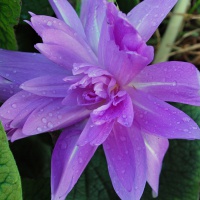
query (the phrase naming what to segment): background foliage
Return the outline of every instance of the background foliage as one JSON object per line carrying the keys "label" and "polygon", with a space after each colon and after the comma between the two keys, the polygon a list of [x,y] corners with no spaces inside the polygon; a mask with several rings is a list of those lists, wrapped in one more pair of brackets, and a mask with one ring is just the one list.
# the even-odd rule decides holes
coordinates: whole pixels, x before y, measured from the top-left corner
{"label": "background foliage", "polygon": [[[0,127],[0,199],[17,200],[22,199],[22,192],[24,200],[45,200],[50,199],[50,165],[51,153],[54,145],[49,134],[35,136],[11,143],[9,148],[5,134]],[[160,187],[158,200],[197,200],[199,196],[200,168],[200,141],[196,141],[172,140],[168,151],[165,157],[162,171],[160,179]],[[25,51],[36,51],[32,46],[41,40],[37,35],[23,20],[28,20],[30,17],[27,11],[31,11],[37,14],[41,14],[55,16],[47,0],[14,0],[0,0],[0,47],[5,49]],[[107,170],[107,165],[103,151],[100,147],[89,164],[75,187],[67,198],[69,200],[117,200],[119,199],[113,190]],[[196,29],[194,27],[199,25],[199,21],[194,21],[193,18],[187,18],[185,28],[178,38],[182,39],[179,45],[183,45],[188,44],[187,41],[198,41],[199,37],[199,32],[195,32],[188,37],[183,37],[186,32]],[[200,125],[200,108],[184,105],[174,104],[189,115]],[[138,0],[118,0],[117,3],[121,10],[127,12],[140,1]],[[157,47],[169,20],[165,20],[160,27],[159,37],[155,34],[150,43]],[[200,12],[199,7],[200,1],[192,1],[191,7],[189,10],[190,16],[198,16]],[[194,60],[194,55],[189,52],[186,56],[182,54],[176,54],[169,59],[177,59],[184,60],[190,59]],[[149,200],[153,199],[150,187],[147,184],[142,200]],[[70,1],[79,13],[80,10],[80,0]],[[195,65],[199,65],[198,59],[195,55]],[[12,153],[13,153],[17,166],[13,158]],[[18,171],[18,169],[21,177],[21,183]],[[21,190],[21,184],[22,182],[22,191]]]}

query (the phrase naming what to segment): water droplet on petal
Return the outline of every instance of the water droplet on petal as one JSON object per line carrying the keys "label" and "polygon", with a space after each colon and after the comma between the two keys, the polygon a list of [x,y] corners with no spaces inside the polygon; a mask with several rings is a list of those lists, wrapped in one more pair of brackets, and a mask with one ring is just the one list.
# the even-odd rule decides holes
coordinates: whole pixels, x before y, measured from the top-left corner
{"label": "water droplet on petal", "polygon": [[13,107],[11,108],[17,108],[17,105],[15,104],[10,105]]}
{"label": "water droplet on petal", "polygon": [[45,123],[47,123],[47,119],[46,118],[42,118],[42,122]]}
{"label": "water droplet on petal", "polygon": [[172,84],[172,86],[176,86],[177,84],[177,82],[175,80]]}
{"label": "water droplet on petal", "polygon": [[185,122],[189,122],[191,119],[188,117],[184,117],[182,120]]}
{"label": "water droplet on petal", "polygon": [[37,127],[37,131],[40,132],[42,132],[42,128],[41,127]]}
{"label": "water droplet on petal", "polygon": [[53,128],[54,127],[52,123],[51,122],[47,122],[49,123],[47,124],[48,128]]}
{"label": "water droplet on petal", "polygon": [[48,26],[51,26],[52,24],[51,20],[50,22],[49,20],[47,23]]}
{"label": "water droplet on petal", "polygon": [[83,160],[82,158],[79,158],[78,161],[80,164],[84,161]]}

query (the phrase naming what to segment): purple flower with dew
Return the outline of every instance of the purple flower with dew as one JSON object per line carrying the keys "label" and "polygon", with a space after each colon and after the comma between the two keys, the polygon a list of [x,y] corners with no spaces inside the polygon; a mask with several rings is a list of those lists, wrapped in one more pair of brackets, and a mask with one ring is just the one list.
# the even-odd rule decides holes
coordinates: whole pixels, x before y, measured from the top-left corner
{"label": "purple flower with dew", "polygon": [[69,3],[65,0],[49,0],[58,18],[49,17],[30,13],[32,17],[29,23],[41,37],[44,42],[34,45],[41,54],[15,52],[0,50],[0,79],[1,101],[6,100],[0,109],[0,117],[11,141],[49,131],[63,130],[57,141],[52,156],[52,169],[51,176],[52,200],[64,199],[71,190],[99,145],[103,144],[112,183],[121,200],[140,199],[147,181],[153,189],[154,193],[158,193],[159,176],[163,158],[168,147],[168,139],[174,138],[191,139],[200,139],[200,130],[196,123],[189,117],[181,111],[164,101],[177,102],[194,105],[200,105],[200,95],[199,72],[192,64],[181,62],[165,62],[148,66],[153,59],[153,48],[146,43],[161,22],[178,0],[145,0],[134,8],[126,15],[120,12],[113,3],[109,3],[104,0],[82,0],[80,20]]}

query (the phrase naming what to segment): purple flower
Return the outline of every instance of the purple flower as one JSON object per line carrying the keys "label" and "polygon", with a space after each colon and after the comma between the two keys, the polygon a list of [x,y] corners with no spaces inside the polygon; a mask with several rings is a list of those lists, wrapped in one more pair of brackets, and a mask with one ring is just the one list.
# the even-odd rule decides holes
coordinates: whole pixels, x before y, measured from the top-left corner
{"label": "purple flower", "polygon": [[49,131],[62,130],[54,150],[52,158],[52,200],[64,199],[71,190],[99,145],[103,144],[112,183],[119,197],[124,200],[140,199],[147,181],[157,195],[159,178],[163,158],[168,147],[168,139],[174,138],[193,139],[200,139],[200,130],[196,123],[183,112],[168,104],[164,101],[184,103],[194,105],[200,105],[200,95],[199,72],[192,64],[181,62],[165,62],[148,66],[153,59],[153,47],[146,45],[147,41],[167,14],[178,0],[145,0],[133,9],[126,15],[120,12],[113,3],[109,3],[103,0],[83,0],[80,19],[71,6],[66,0],[49,0],[58,18],[37,15],[33,14],[29,23],[41,37],[44,43],[34,45],[42,54],[23,53],[1,50],[0,55],[0,80],[1,100],[9,98],[0,109],[0,115],[9,138],[12,141],[29,136]]}

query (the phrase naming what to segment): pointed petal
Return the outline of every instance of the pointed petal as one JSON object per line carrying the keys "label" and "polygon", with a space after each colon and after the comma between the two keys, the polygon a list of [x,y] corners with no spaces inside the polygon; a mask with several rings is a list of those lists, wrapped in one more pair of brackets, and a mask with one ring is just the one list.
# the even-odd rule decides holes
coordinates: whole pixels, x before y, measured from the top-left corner
{"label": "pointed petal", "polygon": [[49,59],[61,66],[66,68],[67,70],[71,70],[73,66],[74,63],[80,63],[87,62],[87,61],[82,54],[83,53],[77,54],[77,52],[75,51],[71,51],[71,49],[69,49],[63,46],[51,44],[45,44],[39,43],[35,45],[36,49],[39,51]]}
{"label": "pointed petal", "polygon": [[0,72],[0,76],[1,76],[15,83],[21,84],[22,83],[30,79],[40,76],[46,75],[47,71],[49,75],[61,74],[66,73],[64,74],[69,74],[68,70],[63,69],[46,58],[43,55],[35,53],[29,53],[19,52],[4,50],[0,50],[0,68],[1,68]]}
{"label": "pointed petal", "polygon": [[[67,50],[68,48],[68,52],[72,52],[77,54],[77,57],[80,57],[84,59],[86,63],[95,64],[96,64],[96,57],[88,45],[85,43],[78,41],[76,37],[72,36],[71,35],[60,30],[51,29],[47,29],[49,30],[44,31],[42,35],[43,42],[47,44],[53,44],[61,46],[66,48]],[[76,62],[76,60],[73,61]]]}
{"label": "pointed petal", "polygon": [[171,139],[177,138],[184,139],[200,139],[200,130],[197,124],[187,115],[180,110],[152,96],[137,90],[132,90],[128,92],[132,98],[133,104],[133,108],[135,112],[135,120],[140,124],[141,128],[148,132],[157,136],[164,137]]}
{"label": "pointed petal", "polygon": [[8,80],[0,76],[0,95],[1,93],[0,98],[0,102],[2,102],[6,100],[12,96],[13,95],[20,91],[19,85],[11,82],[11,81]]}
{"label": "pointed petal", "polygon": [[174,61],[170,62],[165,62],[145,67],[132,81],[133,86],[140,90],[144,91],[162,100],[166,101],[177,102],[195,105],[200,105],[200,97],[199,93],[200,89],[200,76],[199,72],[194,65],[184,62],[179,62]]}
{"label": "pointed petal", "polygon": [[113,130],[103,145],[106,156],[110,176],[115,190],[119,196],[123,200],[131,200],[129,199],[139,200],[143,192],[146,182],[146,150],[144,144],[143,138],[139,128],[136,124],[129,128],[125,128],[125,127],[117,123],[115,123]]}
{"label": "pointed petal", "polygon": [[148,41],[150,37],[151,37],[158,27],[163,20],[177,2],[179,0],[169,0],[165,1],[161,0],[145,0],[132,9],[128,14],[127,17],[129,21],[136,29],[140,34],[142,36],[143,40]]}
{"label": "pointed petal", "polygon": [[112,100],[106,104],[101,106],[94,110],[93,111],[91,114],[91,118],[94,124],[99,125],[116,120],[121,124],[124,126],[129,127],[132,125],[134,115],[132,103],[130,96],[124,92],[122,93],[124,93],[121,97],[119,93],[114,97],[116,98]]}
{"label": "pointed petal", "polygon": [[71,27],[84,38],[85,38],[85,34],[83,28],[83,27],[79,18],[76,12],[71,5],[67,0],[49,0],[49,2],[51,5],[57,17],[62,20]]}
{"label": "pointed petal", "polygon": [[40,100],[42,98],[32,94],[25,91],[21,91],[14,95],[5,102],[0,108],[0,116],[6,119],[8,119],[12,120],[17,117],[20,112],[24,109],[31,104],[33,104],[34,105],[36,101]]}
{"label": "pointed petal", "polygon": [[51,5],[53,9],[56,14],[57,18],[62,20],[71,27],[84,38],[85,38],[85,34],[83,28],[83,27],[79,18],[76,12],[68,1],[64,0],[49,0],[49,2]]}
{"label": "pointed petal", "polygon": [[10,134],[10,138],[9,138],[11,142],[13,142],[20,139],[27,137],[27,135],[25,135],[22,133],[22,129],[16,129],[15,131],[15,128],[13,132],[11,135],[8,131],[8,134]]}
{"label": "pointed petal", "polygon": [[161,170],[162,166],[162,162],[169,145],[168,139],[144,133],[143,134],[144,140],[146,148],[147,158],[147,180],[149,184],[155,193],[157,196],[158,194],[159,181],[159,177]]}
{"label": "pointed petal", "polygon": [[87,39],[95,53],[97,54],[98,49],[98,45],[101,31],[102,25],[106,12],[106,1],[104,0],[83,0],[82,3],[81,8],[81,12],[80,17],[83,24],[84,29],[86,34]]}
{"label": "pointed petal", "polygon": [[56,143],[56,145],[53,152],[51,164],[51,180],[52,196],[52,200],[58,200],[56,199],[64,200],[67,195],[71,190],[79,178],[84,169],[93,155],[97,148],[97,146],[92,146],[88,145],[82,146],[77,146],[76,144],[79,136],[81,132],[82,131],[75,127],[71,127],[63,131],[60,136]]}
{"label": "pointed petal", "polygon": [[24,134],[31,135],[38,134],[44,132],[56,130],[67,127],[80,121],[84,119],[88,116],[91,111],[87,110],[83,107],[77,107],[79,106],[73,107],[63,106],[62,103],[62,98],[55,98],[51,100],[51,102],[46,104],[39,108],[34,110],[28,118],[22,130]]}
{"label": "pointed petal", "polygon": [[106,123],[105,123],[101,125],[96,125],[91,121],[93,120],[89,119],[86,125],[81,134],[77,143],[78,145],[83,146],[86,144],[95,145],[97,146],[103,143],[109,135],[111,130],[112,130],[113,124],[114,123],[113,121]]}
{"label": "pointed petal", "polygon": [[[106,68],[115,78],[121,85],[125,85],[130,82],[133,78],[135,76],[147,65],[152,61],[153,57],[153,49],[151,46],[147,46],[142,39],[138,33],[127,20],[123,14],[117,10],[117,8],[112,4],[108,4],[107,14],[106,19],[103,24],[102,29],[99,45],[98,52],[98,56],[100,64]],[[134,40],[134,43],[130,42]]]}
{"label": "pointed petal", "polygon": [[54,75],[55,76],[44,76],[32,79],[23,83],[20,87],[21,88],[26,91],[40,96],[51,97],[65,97],[69,88],[69,84],[68,84],[62,79],[67,75],[62,75],[58,76]]}

